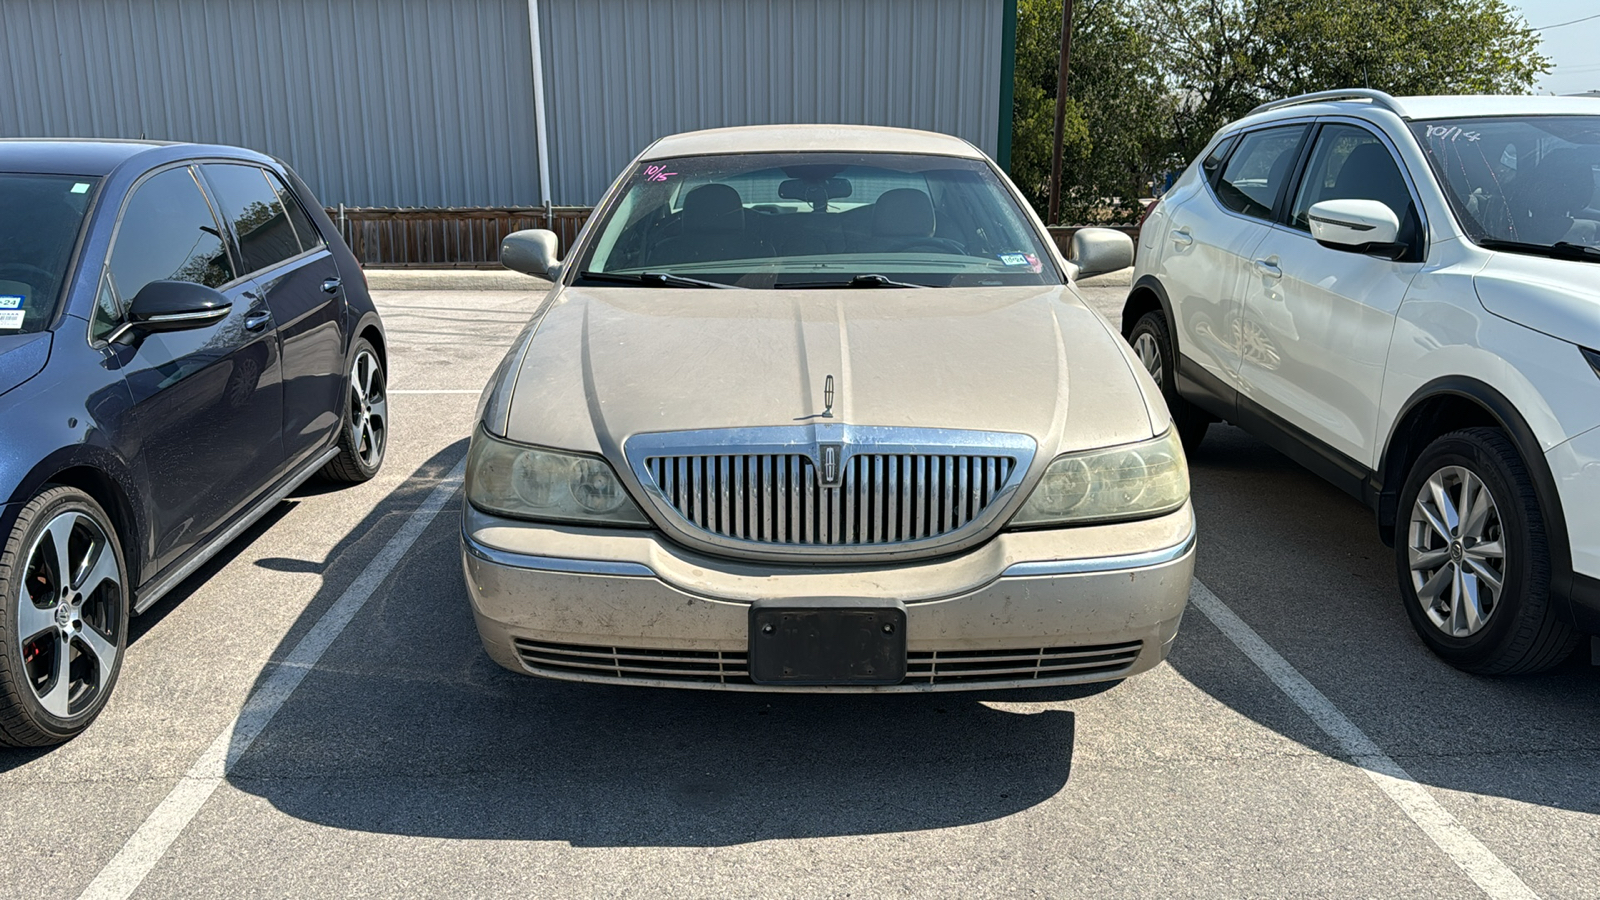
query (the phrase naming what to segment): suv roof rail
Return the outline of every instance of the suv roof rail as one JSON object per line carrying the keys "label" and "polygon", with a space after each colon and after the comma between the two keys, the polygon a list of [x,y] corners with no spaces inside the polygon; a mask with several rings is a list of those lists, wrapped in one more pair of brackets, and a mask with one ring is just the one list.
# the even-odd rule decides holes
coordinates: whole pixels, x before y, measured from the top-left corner
{"label": "suv roof rail", "polygon": [[1396,99],[1387,93],[1377,90],[1352,88],[1324,91],[1304,94],[1263,104],[1250,111],[1249,115],[1295,106],[1313,103],[1343,100],[1365,100],[1376,106],[1392,112],[1401,117],[1405,116],[1404,110]]}

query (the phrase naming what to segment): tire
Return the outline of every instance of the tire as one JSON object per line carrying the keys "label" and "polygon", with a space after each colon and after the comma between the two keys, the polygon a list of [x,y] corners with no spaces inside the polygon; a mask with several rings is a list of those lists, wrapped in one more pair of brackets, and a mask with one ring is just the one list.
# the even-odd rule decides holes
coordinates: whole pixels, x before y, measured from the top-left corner
{"label": "tire", "polygon": [[49,487],[22,508],[0,552],[0,597],[6,598],[0,620],[0,743],[13,746],[46,746],[65,742],[85,730],[104,708],[117,682],[126,643],[129,602],[126,565],[116,532],[104,510],[89,495],[70,487]]}
{"label": "tire", "polygon": [[1409,472],[1400,498],[1395,541],[1397,575],[1406,612],[1419,636],[1438,656],[1459,669],[1483,675],[1527,674],[1546,670],[1560,664],[1575,648],[1579,637],[1557,608],[1550,594],[1551,556],[1545,522],[1529,472],[1511,439],[1498,428],[1475,427],[1446,434],[1427,446]]}
{"label": "tire", "polygon": [[1212,419],[1209,415],[1180,396],[1176,384],[1175,354],[1169,326],[1164,312],[1151,310],[1140,318],[1127,338],[1136,355],[1158,385],[1186,452],[1192,453],[1202,441]]}
{"label": "tire", "polygon": [[357,341],[350,375],[346,406],[341,421],[338,443],[339,454],[322,468],[320,474],[325,480],[342,483],[356,483],[365,482],[375,476],[381,467],[387,447],[388,420],[387,407],[386,372],[381,358],[368,340],[363,337]]}

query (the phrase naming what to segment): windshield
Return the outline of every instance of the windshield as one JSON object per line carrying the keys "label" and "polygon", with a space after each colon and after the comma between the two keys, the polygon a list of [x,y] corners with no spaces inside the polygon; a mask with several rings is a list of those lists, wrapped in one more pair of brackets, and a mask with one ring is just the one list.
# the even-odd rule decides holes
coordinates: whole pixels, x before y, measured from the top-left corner
{"label": "windshield", "polygon": [[1500,241],[1549,247],[1562,242],[1600,248],[1600,210],[1596,209],[1600,170],[1600,116],[1530,116],[1418,121],[1411,125],[1466,232],[1477,242]]}
{"label": "windshield", "polygon": [[43,330],[51,320],[66,277],[75,244],[96,179],[86,177],[0,173],[0,335]]}
{"label": "windshield", "polygon": [[758,288],[1029,285],[1060,284],[1059,274],[1031,224],[987,163],[980,160],[880,153],[774,153],[653,160],[631,173],[616,200],[609,205],[579,266],[578,284],[694,286],[695,282]]}

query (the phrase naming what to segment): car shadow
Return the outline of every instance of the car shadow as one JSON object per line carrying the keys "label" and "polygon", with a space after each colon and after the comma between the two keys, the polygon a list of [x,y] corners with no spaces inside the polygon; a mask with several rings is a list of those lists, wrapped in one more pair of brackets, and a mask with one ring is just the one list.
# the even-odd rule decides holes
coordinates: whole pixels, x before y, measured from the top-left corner
{"label": "car shadow", "polygon": [[[1415,634],[1398,595],[1394,551],[1380,542],[1372,513],[1359,502],[1235,427],[1214,425],[1190,462],[1201,539],[1196,576],[1418,781],[1435,787],[1584,812],[1600,812],[1600,784],[1590,777],[1600,752],[1594,738],[1594,718],[1600,711],[1600,669],[1589,664],[1588,639],[1555,671],[1531,676],[1485,677],[1458,671],[1433,655]],[[1343,753],[1256,670],[1197,610],[1191,609],[1169,664],[1183,677],[1242,715],[1322,752],[1339,757]]]}
{"label": "car shadow", "polygon": [[[779,838],[838,836],[941,828],[997,819],[1041,803],[1061,791],[1071,775],[1075,715],[1064,708],[1017,712],[994,708],[987,699],[1026,704],[1077,700],[1111,688],[1115,683],[1022,692],[907,695],[781,695],[665,690],[548,681],[507,672],[489,660],[480,647],[459,570],[459,493],[432,523],[233,767],[228,781],[298,818],[344,829],[431,837],[554,840],[581,846],[716,846]],[[325,562],[261,560],[266,567],[324,572],[325,584],[273,656],[281,660],[356,574],[335,564],[357,539],[375,554],[374,528],[395,530],[464,452],[459,444],[435,456],[332,549]]]}

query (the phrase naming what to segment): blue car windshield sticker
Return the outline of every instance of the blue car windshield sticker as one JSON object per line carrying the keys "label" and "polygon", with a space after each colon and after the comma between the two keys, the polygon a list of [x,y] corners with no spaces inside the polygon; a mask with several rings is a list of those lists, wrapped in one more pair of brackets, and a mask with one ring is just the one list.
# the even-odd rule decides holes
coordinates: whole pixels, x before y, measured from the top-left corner
{"label": "blue car windshield sticker", "polygon": [[0,310],[13,310],[21,308],[25,298],[20,295],[0,295]]}
{"label": "blue car windshield sticker", "polygon": [[1026,254],[1018,252],[1014,253],[1005,253],[999,254],[999,258],[1002,263],[1008,266],[1026,266],[1030,264]]}

